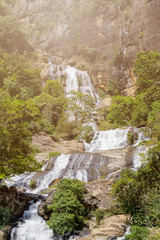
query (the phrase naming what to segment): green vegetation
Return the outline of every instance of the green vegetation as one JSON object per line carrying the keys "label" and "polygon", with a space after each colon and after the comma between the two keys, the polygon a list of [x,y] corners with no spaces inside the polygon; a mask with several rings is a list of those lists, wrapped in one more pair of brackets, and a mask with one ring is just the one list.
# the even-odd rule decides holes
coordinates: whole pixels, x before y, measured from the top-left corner
{"label": "green vegetation", "polygon": [[63,89],[61,83],[58,81],[48,80],[42,90],[42,94],[38,96],[34,99],[35,101],[36,106],[40,109],[41,115],[42,117],[39,123],[40,128],[44,130],[48,133],[53,133],[54,130],[58,123],[59,119],[60,119],[63,117],[65,109],[66,109],[66,98],[64,95]]}
{"label": "green vegetation", "polygon": [[61,155],[60,154],[59,152],[50,152],[49,155],[49,159],[53,157],[57,157]]}
{"label": "green vegetation", "polygon": [[160,54],[157,52],[141,52],[137,54],[137,58],[134,65],[134,70],[137,76],[136,89],[136,94],[135,98],[128,96],[121,97],[119,94],[118,82],[111,80],[108,86],[108,92],[112,95],[117,95],[113,97],[113,103],[109,109],[103,114],[103,118],[100,122],[100,127],[105,128],[113,128],[126,126],[131,125],[138,127],[145,127],[152,130],[147,133],[149,133],[153,143],[155,143],[159,140],[160,136],[160,125],[159,121],[160,117]]}
{"label": "green vegetation", "polygon": [[113,98],[113,103],[110,108],[106,118],[109,122],[110,124],[114,125],[114,127],[130,125],[131,123],[133,109],[134,103],[134,99],[132,97],[128,96],[125,97],[117,96]]}
{"label": "green vegetation", "polygon": [[160,196],[160,190],[159,186],[160,182],[160,175],[159,171],[160,165],[160,142],[157,145],[149,150],[148,155],[143,164],[138,170],[137,172],[133,172],[129,169],[122,172],[122,174],[119,180],[117,180],[113,188],[113,192],[120,206],[124,213],[130,214],[132,223],[141,226],[147,226],[151,227],[156,226],[160,227],[160,204],[159,200]]}
{"label": "green vegetation", "polygon": [[9,209],[2,206],[0,206],[0,229],[1,229],[10,222],[11,214],[10,215],[10,210]]}
{"label": "green vegetation", "polygon": [[72,95],[69,99],[68,109],[71,114],[73,115],[75,124],[76,126],[80,126],[84,123],[86,123],[90,120],[91,120],[93,116],[93,112],[95,105],[93,98],[90,95],[79,92],[72,91],[71,93]]}
{"label": "green vegetation", "polygon": [[95,104],[93,99],[90,95],[79,92],[71,91],[71,95],[67,100],[67,109],[69,114],[71,114],[71,119],[69,122],[69,116],[65,115],[64,114],[62,118],[60,118],[56,128],[56,132],[62,133],[67,135],[69,139],[72,138],[83,139],[87,138],[87,136],[92,130],[92,128],[88,125],[86,125],[87,123],[92,121],[95,115],[94,110]]}
{"label": "green vegetation", "polygon": [[147,227],[142,227],[135,225],[131,226],[131,230],[130,228],[131,233],[126,235],[125,238],[127,240],[143,240],[148,239],[148,236],[150,232],[149,229],[145,228]]}
{"label": "green vegetation", "polygon": [[0,174],[7,176],[11,175],[12,173],[17,174],[23,173],[25,170],[32,171],[39,166],[34,159],[33,154],[33,149],[30,144],[30,138],[34,129],[34,122],[37,118],[39,114],[38,110],[35,106],[33,101],[29,101],[25,102],[19,99],[14,99],[4,94],[6,92],[0,91],[0,148]]}
{"label": "green vegetation", "polygon": [[86,191],[84,187],[84,183],[83,183],[76,179],[71,180],[69,179],[63,179],[58,185],[58,189],[54,195],[52,202],[52,206],[49,208],[53,211],[52,212],[51,216],[48,222],[49,228],[53,229],[54,233],[59,234],[71,233],[72,232],[76,229],[80,229],[83,227],[84,223],[84,218],[86,214],[86,211],[82,203],[83,197],[84,192]]}

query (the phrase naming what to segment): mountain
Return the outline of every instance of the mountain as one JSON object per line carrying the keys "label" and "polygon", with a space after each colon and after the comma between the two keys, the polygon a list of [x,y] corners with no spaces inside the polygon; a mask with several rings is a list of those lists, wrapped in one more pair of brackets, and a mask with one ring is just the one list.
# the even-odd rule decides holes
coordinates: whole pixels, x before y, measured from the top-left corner
{"label": "mountain", "polygon": [[27,0],[20,0],[12,5],[12,11],[17,18],[24,24],[25,30],[30,37],[30,43],[36,49],[48,54],[51,60],[56,64],[65,64],[76,65],[77,68],[88,71],[95,86],[106,91],[109,81],[113,80],[117,82],[122,95],[134,95],[134,86],[136,78],[133,72],[133,64],[137,52],[142,51],[160,50],[160,22],[159,18],[160,0],[154,0],[86,0],[37,0],[33,1]]}

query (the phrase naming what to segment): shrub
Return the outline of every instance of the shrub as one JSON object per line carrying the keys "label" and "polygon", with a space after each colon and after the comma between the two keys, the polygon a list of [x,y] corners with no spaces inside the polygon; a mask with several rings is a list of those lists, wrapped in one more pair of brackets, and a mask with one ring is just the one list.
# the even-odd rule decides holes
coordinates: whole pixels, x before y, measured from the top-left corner
{"label": "shrub", "polygon": [[55,194],[52,201],[52,206],[49,207],[52,211],[51,217],[47,223],[51,229],[53,229],[54,233],[57,234],[61,234],[70,233],[74,231],[74,230],[78,228],[78,229],[82,228],[84,223],[83,224],[85,213],[85,209],[82,203],[83,197],[84,192],[86,191],[83,183],[76,179],[70,180],[72,179],[62,179],[58,185],[58,189]]}
{"label": "shrub", "polygon": [[131,230],[130,228],[131,233],[126,235],[125,238],[127,240],[145,240],[148,236],[150,232],[149,229],[145,228],[147,227],[142,227],[135,225],[131,226]]}
{"label": "shrub", "polygon": [[50,152],[49,155],[49,159],[53,157],[56,157],[62,155],[58,152]]}
{"label": "shrub", "polygon": [[2,206],[0,206],[0,230],[2,228],[10,222],[11,215],[10,212],[9,208],[6,208]]}
{"label": "shrub", "polygon": [[160,205],[159,201],[160,195],[160,190],[159,186],[160,182],[160,171],[159,173],[160,165],[160,143],[154,147],[150,149],[148,153],[148,157],[145,159],[146,163],[143,163],[141,167],[139,168],[137,172],[132,172],[131,170],[127,170],[123,171],[119,180],[118,179],[113,188],[113,192],[116,197],[119,204],[122,210],[126,213],[131,215],[133,224],[149,226],[151,227],[154,226],[160,226]]}

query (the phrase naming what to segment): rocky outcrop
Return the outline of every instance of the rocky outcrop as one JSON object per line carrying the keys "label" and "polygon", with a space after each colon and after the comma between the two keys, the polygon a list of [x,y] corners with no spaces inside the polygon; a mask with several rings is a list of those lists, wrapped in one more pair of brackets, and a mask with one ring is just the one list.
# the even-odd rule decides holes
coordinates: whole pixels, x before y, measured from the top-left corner
{"label": "rocky outcrop", "polygon": [[70,154],[84,151],[84,147],[83,143],[77,140],[63,140],[59,141],[58,139],[53,138],[53,137],[48,135],[45,133],[44,134],[42,131],[40,135],[35,135],[32,137],[32,141],[33,145],[40,151],[36,154],[36,157],[37,161],[43,163],[49,160],[49,153],[54,152],[56,152],[62,154]]}
{"label": "rocky outcrop", "polygon": [[134,86],[136,79],[132,66],[137,52],[141,51],[160,50],[160,35],[159,31],[160,26],[159,15],[160,4],[159,0],[154,0],[148,1],[144,0],[122,1],[110,1],[58,0],[37,0],[33,1],[25,0],[21,0],[11,9],[14,13],[30,30],[30,41],[35,48],[47,53],[50,57],[51,61],[56,64],[68,64],[84,70],[88,70],[92,78],[94,85],[105,90],[110,79],[118,82],[121,93],[125,95],[134,95]]}
{"label": "rocky outcrop", "polygon": [[92,228],[91,232],[90,232],[89,236],[83,237],[85,238],[79,238],[82,240],[113,240],[117,238],[118,237],[123,236],[126,228],[125,226],[126,224],[127,216],[125,215],[115,215],[117,216],[112,216],[108,218],[103,219],[100,226],[95,226],[95,228]]}
{"label": "rocky outcrop", "polygon": [[[112,198],[111,195],[111,189],[115,180],[115,179],[119,177],[121,172],[120,170],[108,175],[107,179],[98,179],[97,181],[93,181],[89,182],[85,185],[86,190],[87,188],[87,192],[85,195],[84,200],[84,204],[85,206],[90,208],[91,209],[108,209],[114,206],[113,196]],[[56,190],[55,186],[53,184],[53,187],[49,188],[46,192],[49,194],[47,198],[39,205],[38,212],[43,218],[48,219],[52,211],[48,210],[47,205],[51,205],[54,194]]]}
{"label": "rocky outcrop", "polygon": [[85,204],[89,206],[94,209],[96,208],[101,209],[108,209],[112,207],[114,203],[113,198],[110,193],[111,193],[111,189],[115,180],[115,179],[119,177],[121,171],[116,171],[110,175],[109,174],[107,179],[98,179],[97,181],[93,181],[86,184],[87,193],[85,196]]}
{"label": "rocky outcrop", "polygon": [[15,187],[13,187],[13,186],[9,188],[5,186],[1,186],[3,187],[0,187],[0,204],[1,206],[10,208],[12,216],[12,219],[14,219],[18,218],[22,216],[24,211],[28,206],[29,203],[28,202],[26,198],[23,198],[19,197],[18,193]]}
{"label": "rocky outcrop", "polygon": [[0,240],[7,240],[9,236],[12,229],[12,228],[13,227],[8,225],[4,227],[3,230],[0,230]]}
{"label": "rocky outcrop", "polygon": [[28,202],[32,201],[36,202],[37,201],[40,199],[44,199],[44,197],[36,194],[26,193],[19,191],[13,186],[9,187],[9,188],[6,186],[1,186],[0,189],[0,204],[1,206],[9,208],[11,212],[12,220],[18,219],[18,218],[22,216],[24,212],[28,207],[30,203]]}

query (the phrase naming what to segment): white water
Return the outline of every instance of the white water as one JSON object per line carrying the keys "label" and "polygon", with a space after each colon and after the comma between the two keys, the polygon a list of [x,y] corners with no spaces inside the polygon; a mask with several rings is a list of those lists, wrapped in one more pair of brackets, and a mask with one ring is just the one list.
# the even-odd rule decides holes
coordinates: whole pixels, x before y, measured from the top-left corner
{"label": "white water", "polygon": [[83,93],[83,94],[87,94],[91,96],[94,99],[98,98],[98,95],[97,95],[93,86],[91,82],[90,76],[88,75],[86,71],[82,71],[70,66],[67,66],[64,70],[64,72],[66,76],[66,87],[65,91],[68,97],[69,95],[70,97],[70,92],[73,90],[78,92],[79,91]]}
{"label": "white water", "polygon": [[[100,178],[99,169],[105,161],[102,157],[97,161],[97,165],[95,164],[96,160],[91,156],[86,156],[86,160],[83,155],[76,156],[72,159],[70,159],[70,155],[60,155],[55,161],[54,168],[44,174],[42,178],[37,181],[37,189],[31,190],[29,186],[34,173],[27,175],[23,175],[12,178],[12,182],[13,181],[17,187],[25,187],[28,192],[39,193],[45,189],[48,188],[50,183],[55,179],[62,177],[76,178],[85,182],[89,180],[88,173],[94,161],[95,170],[97,178]],[[36,214],[39,202],[31,205],[28,211],[25,211],[23,218],[23,222],[19,222],[18,227],[14,228],[11,235],[11,240],[47,240],[54,239],[53,233],[48,228],[43,219]],[[57,74],[54,74],[55,68],[50,62],[49,73],[53,80],[56,76],[60,81],[61,75],[65,75],[66,79],[66,88],[65,86],[66,95],[69,96],[72,90],[76,91],[80,91],[85,94],[88,94],[97,100],[98,96],[95,91],[94,87],[92,85],[91,80],[87,72],[78,70],[75,68],[68,66],[65,68],[56,67],[57,71]],[[90,144],[85,143],[85,149],[89,152],[105,150],[119,149],[123,148],[127,146],[127,135],[129,128],[125,129],[118,129],[106,131],[96,131],[93,139]],[[134,167],[140,167],[139,152],[144,151],[138,146],[133,155]],[[142,134],[138,133],[139,138],[138,139],[134,146],[138,145],[140,141],[144,140]],[[118,240],[125,239],[123,238],[118,238]],[[13,185],[12,183],[8,183],[8,185]],[[46,170],[44,166],[42,170]]]}
{"label": "white water", "polygon": [[96,131],[93,139],[90,144],[85,143],[85,150],[89,152],[91,152],[105,150],[119,149],[123,148],[127,146],[127,134],[129,130],[129,128],[125,129],[117,129],[105,131]]}
{"label": "white water", "polygon": [[36,202],[38,203],[33,203],[29,208],[29,210],[25,211],[23,215],[22,220],[23,221],[19,222],[18,226],[12,230],[11,236],[11,240],[53,240],[53,233],[46,224],[44,220],[38,215],[37,211],[38,205],[39,207],[40,202]]}
{"label": "white water", "polygon": [[125,235],[121,237],[118,237],[117,240],[125,240],[125,236],[128,234],[130,234],[130,228],[129,226],[126,230]]}
{"label": "white water", "polygon": [[142,160],[144,155],[146,156],[147,150],[148,152],[148,147],[147,147],[144,145],[140,146],[137,146],[136,150],[133,152],[133,165],[134,169],[138,169],[142,164]]}
{"label": "white water", "polygon": [[59,178],[62,170],[65,169],[69,162],[69,159],[70,155],[62,155],[64,154],[61,155],[56,159],[53,169],[46,174],[45,174],[43,179],[41,179],[40,184],[39,182],[38,188],[33,191],[34,193],[38,193],[47,188],[48,188],[50,183],[55,179]]}
{"label": "white water", "polygon": [[[79,91],[83,93],[83,94],[87,94],[91,96],[93,99],[97,100],[99,97],[95,90],[95,89],[91,81],[91,79],[87,72],[86,71],[82,71],[68,65],[65,67],[63,66],[59,67],[61,66],[52,65],[50,61],[49,63],[50,64],[49,69],[49,75],[52,79],[56,79],[57,77],[61,82],[61,76],[65,76],[66,81],[65,86],[65,92],[67,97],[71,96],[71,91],[75,91],[77,92]],[[56,73],[54,75],[54,69]]]}

